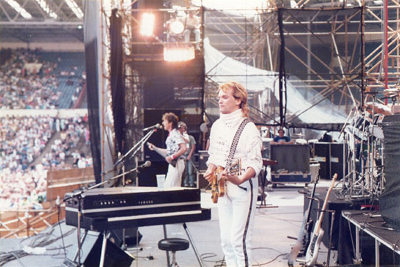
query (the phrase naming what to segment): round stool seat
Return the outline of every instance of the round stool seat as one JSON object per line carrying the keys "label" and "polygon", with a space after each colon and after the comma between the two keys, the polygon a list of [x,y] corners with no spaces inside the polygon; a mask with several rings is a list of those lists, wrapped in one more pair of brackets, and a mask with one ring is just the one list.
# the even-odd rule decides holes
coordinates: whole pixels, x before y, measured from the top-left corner
{"label": "round stool seat", "polygon": [[179,238],[165,238],[167,239],[163,239],[158,242],[158,247],[160,250],[171,251],[180,251],[185,250],[189,248],[189,241],[185,239]]}

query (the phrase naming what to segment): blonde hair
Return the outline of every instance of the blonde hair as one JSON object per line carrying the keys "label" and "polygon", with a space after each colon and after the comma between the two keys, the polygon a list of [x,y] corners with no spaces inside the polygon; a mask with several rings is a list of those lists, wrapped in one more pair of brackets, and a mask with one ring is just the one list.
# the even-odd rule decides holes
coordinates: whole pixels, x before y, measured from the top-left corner
{"label": "blonde hair", "polygon": [[248,98],[248,94],[246,88],[241,84],[237,82],[233,81],[219,85],[218,92],[222,90],[222,91],[226,93],[229,89],[232,89],[233,95],[235,99],[239,99],[241,100],[240,107],[242,109],[242,113],[244,117],[249,117],[249,113],[250,111],[247,102]]}

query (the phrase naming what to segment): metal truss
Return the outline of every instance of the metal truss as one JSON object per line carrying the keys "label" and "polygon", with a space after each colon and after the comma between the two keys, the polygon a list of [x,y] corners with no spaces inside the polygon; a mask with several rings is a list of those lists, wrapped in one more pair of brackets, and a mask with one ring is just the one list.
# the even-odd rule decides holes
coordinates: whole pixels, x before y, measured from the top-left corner
{"label": "metal truss", "polygon": [[[396,88],[398,84],[400,52],[398,31],[400,2],[388,0],[388,19],[386,28],[384,14],[385,6],[374,5],[375,1],[302,1],[291,1],[292,5],[287,1],[268,1],[265,8],[258,10],[255,17],[249,18],[241,14],[244,10],[227,10],[226,12],[213,10],[205,10],[205,36],[209,38],[211,44],[226,55],[258,68],[277,71],[280,41],[278,31],[278,21],[276,17],[277,10],[287,7],[288,13],[283,19],[286,41],[292,42],[292,46],[285,47],[286,53],[300,63],[306,74],[299,81],[298,86],[310,88],[320,92],[320,96],[313,101],[316,105],[320,97],[329,99],[337,105],[343,106],[348,113],[355,106],[362,106],[363,100],[363,90],[373,88],[382,91],[388,88]],[[331,9],[351,9],[356,7],[360,9],[360,13],[346,14],[335,13],[328,19],[320,15],[323,11]],[[332,45],[323,55],[316,53],[310,47],[312,39]],[[296,17],[296,10],[310,9],[310,18],[303,21]],[[385,72],[384,61],[385,52],[384,31],[385,27],[388,31],[387,53],[389,63]],[[310,29],[319,25],[319,30]],[[303,31],[299,32],[299,27],[303,27]],[[386,86],[384,81],[386,77],[388,81]],[[299,47],[303,50],[299,55]],[[309,64],[315,60],[317,64]],[[307,59],[301,56],[307,54]],[[382,103],[381,98],[377,101]]]}
{"label": "metal truss", "polygon": [[[55,40],[59,41],[70,41],[83,42],[82,18],[78,18],[64,0],[49,0],[41,1],[47,8],[49,12],[47,12],[40,6],[39,1],[33,0],[20,0],[19,5],[27,11],[33,17],[29,19],[24,18],[13,8],[4,1],[0,1],[0,33],[2,42],[6,41],[11,42],[19,41],[26,42],[50,42]],[[78,7],[83,11],[83,0],[74,0]],[[55,19],[53,15],[57,16]]]}

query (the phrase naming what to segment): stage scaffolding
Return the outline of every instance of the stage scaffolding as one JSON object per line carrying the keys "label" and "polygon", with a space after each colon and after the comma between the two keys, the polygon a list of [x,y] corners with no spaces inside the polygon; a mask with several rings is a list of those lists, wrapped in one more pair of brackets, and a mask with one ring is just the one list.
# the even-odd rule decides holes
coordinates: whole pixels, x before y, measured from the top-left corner
{"label": "stage scaffolding", "polygon": [[[236,10],[230,9],[218,10],[207,7],[188,7],[196,10],[202,19],[202,41],[207,38],[212,46],[228,57],[255,68],[270,71],[275,83],[272,87],[250,92],[250,100],[252,119],[260,125],[274,125],[285,124],[288,128],[301,123],[299,116],[328,100],[347,114],[354,110],[364,110],[363,103],[371,100],[371,95],[364,92],[376,91],[374,101],[381,104],[387,102],[392,103],[392,99],[383,99],[383,90],[389,88],[397,88],[399,69],[399,43],[398,27],[400,7],[397,1],[388,1],[387,5],[374,5],[374,1],[268,1],[257,10]],[[109,48],[109,20],[112,8],[116,8],[122,21],[122,34],[124,81],[126,92],[125,108],[126,120],[125,146],[129,147],[142,137],[144,111],[143,78],[138,68],[144,62],[152,62],[157,65],[162,63],[160,50],[166,44],[162,38],[155,38],[151,41],[135,39],[135,34],[138,30],[139,22],[137,15],[141,10],[139,4],[144,1],[115,1],[110,5],[108,1],[102,1],[101,20],[103,24],[104,36],[102,42],[102,77],[104,81],[101,85],[104,96],[109,95],[109,61],[111,54]],[[174,93],[186,101],[190,99],[190,103],[180,106],[186,114],[194,113],[201,116],[201,121],[212,122],[218,116],[215,90],[218,84],[213,77],[198,72],[191,75],[194,84],[187,83],[179,88],[174,88]],[[290,83],[309,101],[310,106],[307,110],[293,112],[286,107],[292,101],[284,86]],[[112,122],[105,121],[109,115],[104,114],[102,143],[113,138]],[[162,6],[153,9],[164,14],[164,19],[175,11]],[[158,108],[169,108],[165,103],[160,103]],[[253,76],[244,74],[246,80],[252,80]],[[135,45],[141,45],[143,49],[134,49]],[[104,113],[109,112],[108,108],[102,108]],[[142,62],[138,62],[140,52]],[[280,82],[279,88],[274,87]]]}

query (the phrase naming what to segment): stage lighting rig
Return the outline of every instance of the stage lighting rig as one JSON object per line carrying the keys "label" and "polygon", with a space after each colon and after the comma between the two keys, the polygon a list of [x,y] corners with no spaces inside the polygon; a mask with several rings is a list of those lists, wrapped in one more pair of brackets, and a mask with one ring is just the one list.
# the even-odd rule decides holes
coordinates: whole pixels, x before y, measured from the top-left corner
{"label": "stage lighting rig", "polygon": [[183,22],[177,19],[173,19],[169,24],[169,29],[170,33],[175,35],[182,34],[185,28]]}
{"label": "stage lighting rig", "polygon": [[154,14],[149,12],[146,12],[142,14],[140,28],[140,33],[144,36],[153,36],[154,32],[155,19],[155,15]]}

